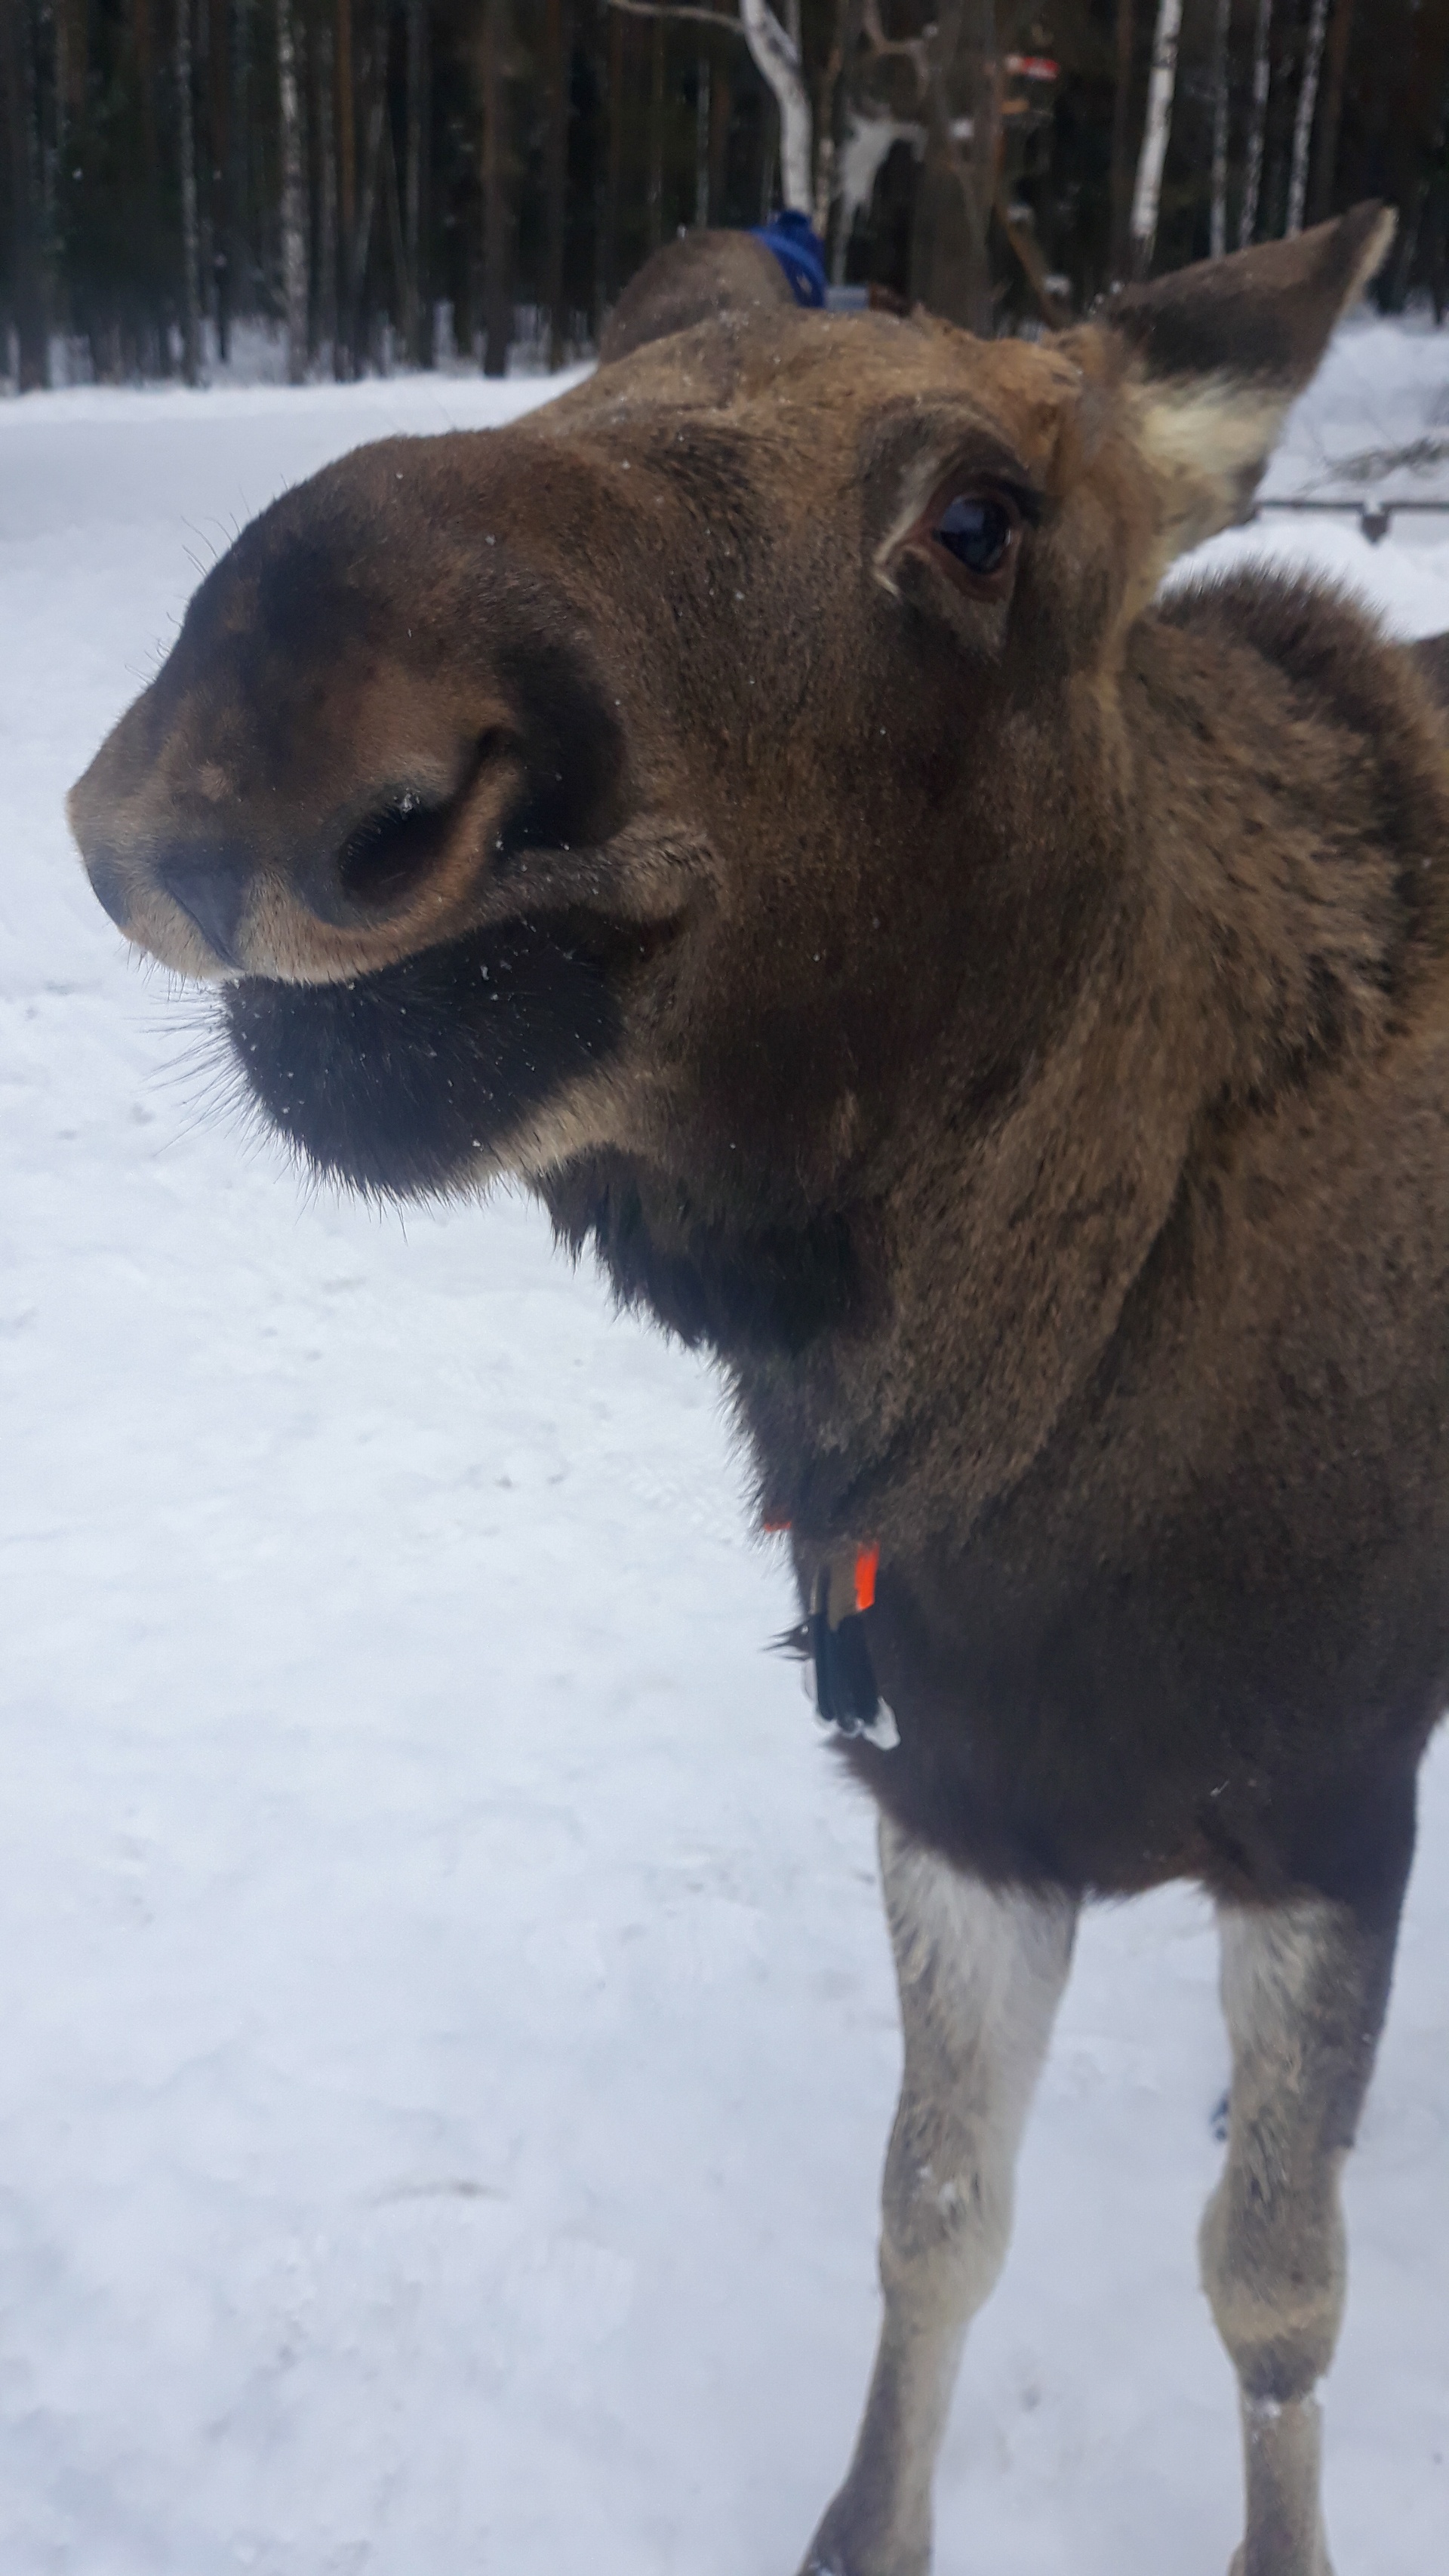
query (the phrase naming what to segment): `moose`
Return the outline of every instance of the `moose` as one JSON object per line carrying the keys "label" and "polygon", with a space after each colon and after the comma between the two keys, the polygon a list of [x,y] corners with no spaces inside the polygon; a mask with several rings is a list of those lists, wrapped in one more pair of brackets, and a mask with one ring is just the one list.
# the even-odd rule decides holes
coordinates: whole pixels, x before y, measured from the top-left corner
{"label": "moose", "polygon": [[1235,2576],[1326,2576],[1318,2399],[1346,2291],[1340,2183],[1382,2026],[1415,1827],[1415,1770],[1449,1692],[1449,770],[1435,672],[1326,587],[1261,570],[1159,592],[1172,560],[1246,513],[1284,414],[1384,253],[1393,219],[1370,205],[1309,233],[1152,281],[1051,339],[982,341],[927,316],[825,315],[709,289],[693,317],[667,278],[659,332],[510,428],[369,445],[279,499],[203,579],[169,658],[73,789],[70,814],[97,896],[130,939],[185,977],[210,978],[245,1093],[309,1165],[366,1193],[447,1195],[520,1174],[616,1291],[719,1360],[754,1467],[762,1520],[790,1529],[802,1628],[838,1753],[875,1799],[904,2030],[904,2082],[884,2174],[881,2342],[853,2460],[804,2557],[807,2576],[926,2576],[935,2460],[964,2332],[1005,2259],[1017,2148],[1086,1902],[1190,1879],[1217,1902],[1232,2073],[1225,2167],[1201,2229],[1203,2282],[1241,2388],[1247,2519]]}

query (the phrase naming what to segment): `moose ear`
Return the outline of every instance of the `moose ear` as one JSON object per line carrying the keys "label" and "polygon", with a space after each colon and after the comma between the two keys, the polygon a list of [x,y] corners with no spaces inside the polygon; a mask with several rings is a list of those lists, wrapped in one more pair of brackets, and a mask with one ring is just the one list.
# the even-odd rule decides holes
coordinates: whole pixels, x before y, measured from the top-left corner
{"label": "moose ear", "polygon": [[758,237],[746,232],[711,229],[689,233],[657,249],[624,288],[600,338],[599,365],[606,366],[649,344],[730,312],[752,314],[793,307],[796,299],[781,264]]}
{"label": "moose ear", "polygon": [[1095,325],[1117,348],[1133,415],[1133,433],[1160,486],[1164,561],[1245,517],[1288,410],[1313,375],[1337,322],[1361,294],[1386,255],[1396,224],[1392,210],[1367,202],[1331,223],[1119,291]]}

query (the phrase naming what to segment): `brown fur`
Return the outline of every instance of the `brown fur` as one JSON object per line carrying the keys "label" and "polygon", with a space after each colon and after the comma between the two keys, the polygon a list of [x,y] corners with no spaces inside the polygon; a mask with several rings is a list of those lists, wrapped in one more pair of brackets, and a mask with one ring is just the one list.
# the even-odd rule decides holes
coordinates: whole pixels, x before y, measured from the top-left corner
{"label": "brown fur", "polygon": [[624,288],[603,330],[599,349],[600,365],[611,364],[638,348],[729,312],[761,314],[794,306],[795,296],[780,264],[766,246],[748,232],[710,228],[686,234],[656,251]]}
{"label": "brown fur", "polygon": [[[1315,584],[1253,574],[1150,603],[1164,563],[1244,508],[1282,415],[1384,240],[1373,211],[1144,293],[1054,344],[981,343],[933,322],[733,311],[647,346],[509,431],[365,449],[276,504],[202,585],[171,659],[76,788],[71,812],[99,894],[130,934],[183,972],[220,974],[230,1040],[256,1101],[321,1167],[382,1191],[455,1190],[519,1169],[619,1290],[722,1359],[770,1518],[791,1521],[803,1593],[827,1550],[870,1538],[882,1548],[870,1648],[902,1741],[849,1759],[905,1834],[1003,1890],[1131,1892],[1185,1874],[1247,1908],[1306,1906],[1385,1959],[1412,1846],[1415,1767],[1449,1686],[1449,783],[1432,656],[1389,649],[1359,612]],[[920,515],[958,489],[1022,496],[1014,574],[996,595],[960,583]],[[1296,2416],[1279,2465],[1304,2532],[1310,2440]],[[925,2566],[911,2550],[841,2543],[853,2572]],[[1312,2538],[1251,2572],[1307,2576]]]}

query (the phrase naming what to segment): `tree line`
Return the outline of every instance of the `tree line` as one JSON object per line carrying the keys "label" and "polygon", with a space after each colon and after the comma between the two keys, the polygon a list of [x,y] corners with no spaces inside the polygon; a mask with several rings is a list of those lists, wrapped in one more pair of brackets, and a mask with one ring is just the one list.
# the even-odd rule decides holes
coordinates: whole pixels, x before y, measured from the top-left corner
{"label": "tree line", "polygon": [[289,377],[461,362],[501,374],[519,349],[551,364],[589,349],[620,286],[652,249],[683,226],[758,224],[783,204],[812,215],[836,284],[914,300],[982,330],[1064,320],[1116,279],[1296,229],[1368,194],[1400,207],[1399,243],[1380,292],[1393,304],[1421,286],[1445,303],[1449,0],[1075,0],[1044,11],[999,0],[632,0],[0,0],[0,370],[25,391],[65,372],[110,381],[175,373],[198,382],[258,323],[281,342]]}

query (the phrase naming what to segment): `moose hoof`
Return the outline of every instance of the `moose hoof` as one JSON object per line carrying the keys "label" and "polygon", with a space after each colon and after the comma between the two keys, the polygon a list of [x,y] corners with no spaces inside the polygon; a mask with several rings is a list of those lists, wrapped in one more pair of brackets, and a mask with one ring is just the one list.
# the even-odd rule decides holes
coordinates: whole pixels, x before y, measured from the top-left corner
{"label": "moose hoof", "polygon": [[902,2543],[882,2542],[878,2535],[863,2536],[857,2527],[854,2532],[832,2506],[806,2554],[799,2576],[930,2576],[931,2547],[929,2538]]}
{"label": "moose hoof", "polygon": [[[1301,2576],[1334,2576],[1334,2572],[1325,2548],[1320,2543],[1310,2562],[1302,2568]],[[1231,2562],[1228,2576],[1250,2576],[1245,2544],[1240,2545]],[[1300,2576],[1300,2571],[1296,2560],[1293,2566],[1282,2565],[1281,2576]],[[1280,2576],[1279,2568],[1276,2563],[1264,2576]]]}

